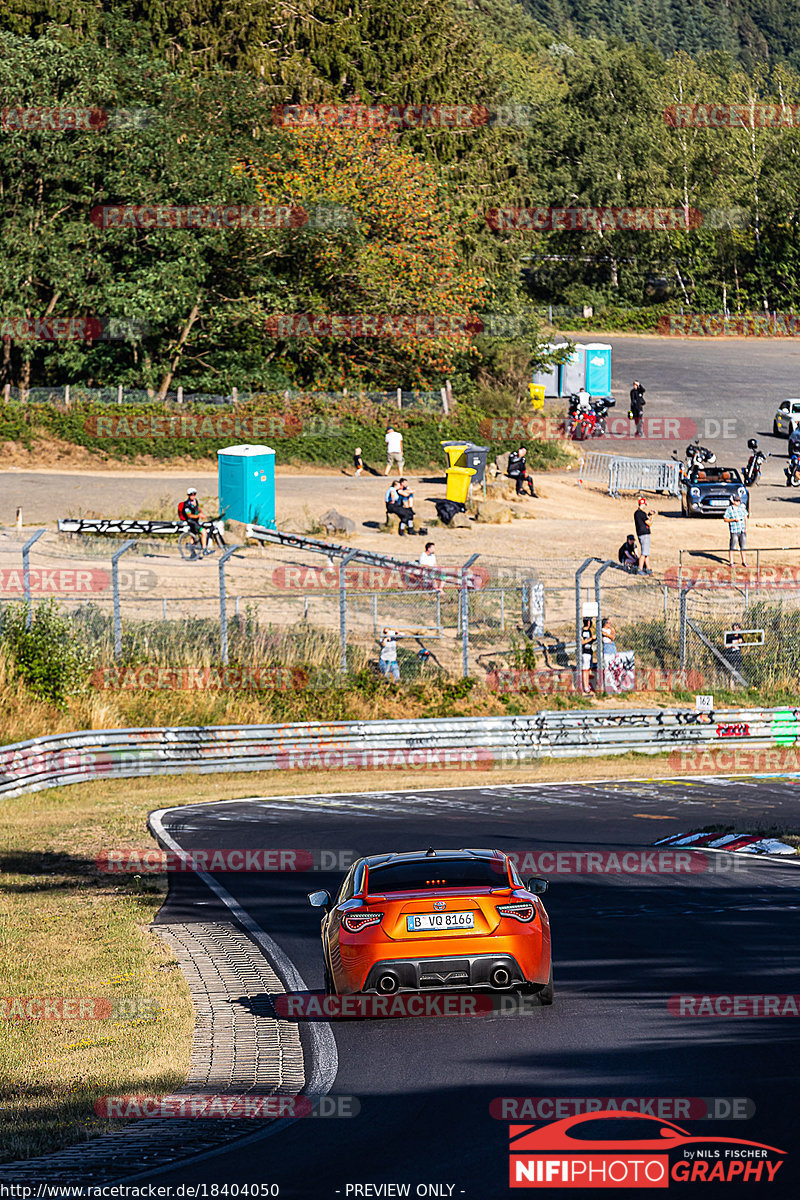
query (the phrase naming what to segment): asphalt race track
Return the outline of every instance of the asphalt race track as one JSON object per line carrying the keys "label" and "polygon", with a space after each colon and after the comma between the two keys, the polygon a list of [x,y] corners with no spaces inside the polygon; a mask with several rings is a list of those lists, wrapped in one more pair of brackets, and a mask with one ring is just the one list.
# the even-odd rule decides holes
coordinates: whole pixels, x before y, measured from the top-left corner
{"label": "asphalt race track", "polygon": [[[490,1198],[521,1193],[508,1187],[508,1125],[490,1116],[490,1101],[502,1096],[748,1098],[756,1107],[749,1120],[674,1120],[692,1133],[751,1139],[789,1152],[773,1184],[669,1184],[683,1194],[797,1196],[800,1192],[800,1141],[797,1137],[799,1017],[677,1017],[668,1011],[668,997],[681,993],[787,994],[800,992],[800,867],[713,857],[709,870],[681,875],[552,875],[546,900],[553,933],[556,1003],[525,1014],[332,1022],[339,1068],[330,1094],[358,1096],[362,1110],[354,1119],[300,1119],[268,1136],[145,1179],[160,1184],[277,1183],[282,1197],[315,1198],[403,1194],[384,1190],[352,1191],[353,1185],[411,1184],[410,1194]],[[717,822],[797,828],[798,780],[774,778],[479,788],[237,801],[169,810],[163,824],[183,848],[296,848],[343,853],[344,866],[361,854],[393,850],[495,846],[511,852],[649,848],[658,837]],[[322,989],[318,915],[305,903],[308,890],[337,888],[343,871],[276,875],[228,874],[215,877],[292,961],[311,989]],[[175,875],[160,921],[210,920],[223,907],[199,879]],[[605,1194],[644,1195],[636,1188],[605,1190]],[[417,1193],[417,1186],[433,1184],[441,1190]]]}

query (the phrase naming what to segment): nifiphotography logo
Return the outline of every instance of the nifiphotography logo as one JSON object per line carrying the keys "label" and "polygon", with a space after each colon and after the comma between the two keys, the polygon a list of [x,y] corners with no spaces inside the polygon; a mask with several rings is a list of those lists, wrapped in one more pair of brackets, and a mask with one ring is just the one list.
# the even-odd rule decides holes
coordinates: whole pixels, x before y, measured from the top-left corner
{"label": "nifiphotography logo", "polygon": [[786,1152],[755,1141],[704,1134],[696,1136],[674,1123],[639,1113],[609,1110],[590,1114],[574,1115],[538,1128],[530,1125],[510,1125],[510,1186],[544,1188],[667,1188],[680,1183],[766,1183],[773,1182],[784,1162]]}

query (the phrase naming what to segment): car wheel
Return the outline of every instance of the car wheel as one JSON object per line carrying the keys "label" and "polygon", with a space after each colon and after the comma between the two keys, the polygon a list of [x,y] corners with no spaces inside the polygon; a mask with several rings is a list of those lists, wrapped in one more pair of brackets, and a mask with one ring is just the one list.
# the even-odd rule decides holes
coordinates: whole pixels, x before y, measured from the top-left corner
{"label": "car wheel", "polygon": [[553,976],[552,961],[550,971],[548,982],[538,993],[540,1006],[551,1006],[554,1002],[554,993]]}
{"label": "car wheel", "polygon": [[324,990],[326,995],[336,995],[336,992],[332,977],[328,966],[327,955],[324,958]]}

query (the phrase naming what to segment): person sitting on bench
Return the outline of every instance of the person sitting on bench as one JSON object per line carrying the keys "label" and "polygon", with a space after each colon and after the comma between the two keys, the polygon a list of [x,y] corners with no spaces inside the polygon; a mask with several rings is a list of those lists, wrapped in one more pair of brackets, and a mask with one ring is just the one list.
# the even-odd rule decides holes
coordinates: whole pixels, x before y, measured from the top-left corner
{"label": "person sitting on bench", "polygon": [[[407,531],[412,534],[416,532],[413,528],[414,513],[412,508],[406,506],[396,480],[393,480],[385,495],[385,499],[387,522],[390,515],[396,515],[399,519],[399,535],[404,536]],[[406,489],[406,496],[410,494]],[[401,480],[401,484],[405,481]]]}
{"label": "person sitting on bench", "polygon": [[508,462],[507,475],[515,481],[517,495],[523,495],[526,485],[532,498],[535,495],[533,481],[527,470],[526,459],[527,451],[525,447],[519,447],[518,451],[510,453]]}

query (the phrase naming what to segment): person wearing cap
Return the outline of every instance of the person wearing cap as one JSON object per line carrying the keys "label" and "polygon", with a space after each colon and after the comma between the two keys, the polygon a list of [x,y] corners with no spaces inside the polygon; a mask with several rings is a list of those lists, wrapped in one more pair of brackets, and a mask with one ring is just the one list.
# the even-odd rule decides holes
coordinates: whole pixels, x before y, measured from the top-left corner
{"label": "person wearing cap", "polygon": [[645,498],[640,496],[637,503],[637,508],[634,514],[634,519],[636,534],[639,540],[640,548],[638,563],[639,572],[648,575],[652,574],[649,563],[650,549],[650,525],[652,514],[647,512]]}
{"label": "person wearing cap", "polygon": [[749,515],[746,503],[747,493],[744,488],[739,488],[738,492],[733,496],[723,515],[729,529],[729,566],[732,572],[734,551],[738,546],[742,566],[747,566],[745,555],[747,519]]}
{"label": "person wearing cap", "polygon": [[397,659],[397,633],[387,627],[384,627],[380,643],[380,655],[379,662],[381,673],[386,677],[391,677],[395,682],[399,682],[400,678],[399,667]]}
{"label": "person wearing cap", "polygon": [[208,532],[201,523],[204,519],[198,502],[196,488],[191,487],[187,489],[187,498],[178,505],[178,515],[181,520],[185,521],[195,538],[199,537],[202,551],[205,555],[208,536]]}
{"label": "person wearing cap", "polygon": [[636,549],[635,538],[634,534],[628,534],[625,543],[619,548],[618,555],[618,561],[627,570],[632,573],[636,573],[638,569],[638,555]]}

